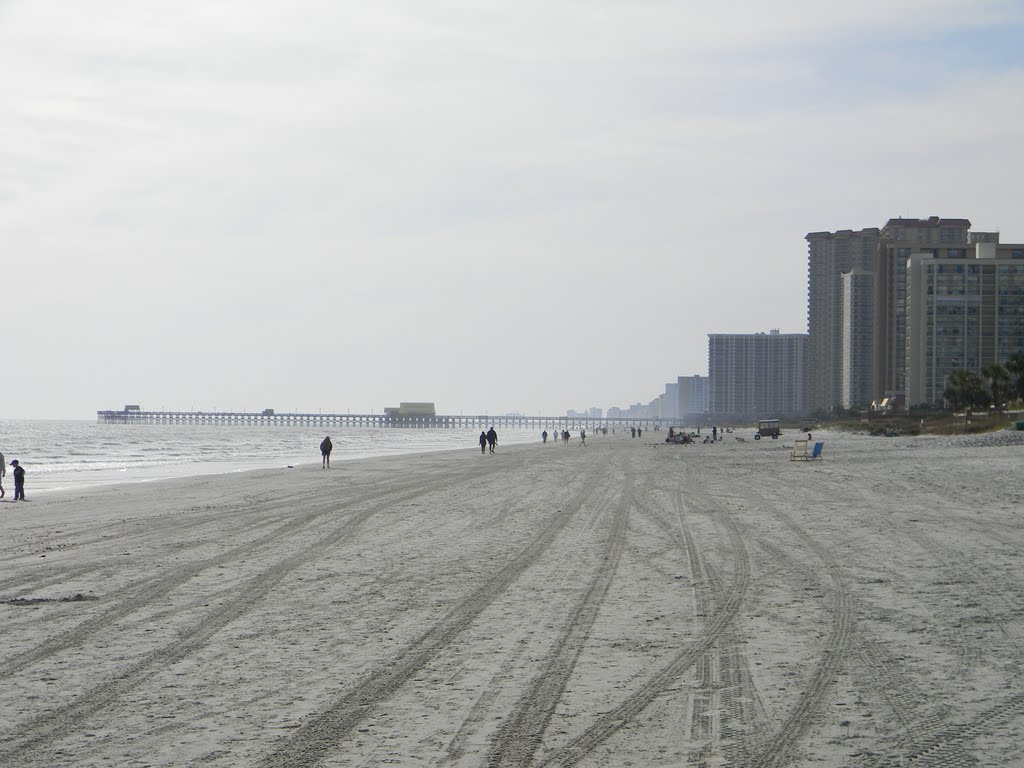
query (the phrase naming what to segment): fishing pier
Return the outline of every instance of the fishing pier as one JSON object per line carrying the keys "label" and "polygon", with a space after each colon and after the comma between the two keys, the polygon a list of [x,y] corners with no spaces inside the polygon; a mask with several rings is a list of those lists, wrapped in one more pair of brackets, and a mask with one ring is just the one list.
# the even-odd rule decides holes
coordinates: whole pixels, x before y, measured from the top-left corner
{"label": "fishing pier", "polygon": [[489,427],[545,430],[552,431],[624,427],[653,428],[660,420],[647,418],[603,418],[586,416],[496,415],[447,415],[402,413],[393,408],[383,414],[322,413],[278,413],[271,409],[258,412],[192,411],[147,411],[130,406],[120,410],[97,410],[97,422],[104,424],[183,425],[243,426],[252,427],[285,427],[439,429],[485,429]]}

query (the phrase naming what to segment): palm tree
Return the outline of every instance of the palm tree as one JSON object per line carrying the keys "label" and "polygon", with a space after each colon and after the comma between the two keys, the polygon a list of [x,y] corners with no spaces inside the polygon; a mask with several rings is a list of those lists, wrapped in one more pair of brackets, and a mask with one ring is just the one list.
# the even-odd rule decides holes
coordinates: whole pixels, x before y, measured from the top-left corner
{"label": "palm tree", "polygon": [[997,410],[1001,412],[1006,401],[1012,392],[1012,382],[1011,375],[1005,366],[999,363],[992,363],[982,368],[981,375],[988,387],[992,403]]}
{"label": "palm tree", "polygon": [[954,371],[947,379],[947,386],[943,394],[944,399],[948,401],[954,411],[963,408],[965,412],[965,424],[970,421],[972,409],[987,406],[989,397],[980,375],[963,368]]}
{"label": "palm tree", "polygon": [[1010,394],[1017,399],[1024,399],[1024,353],[1018,352],[1009,356],[1003,365],[1011,377],[1010,388]]}

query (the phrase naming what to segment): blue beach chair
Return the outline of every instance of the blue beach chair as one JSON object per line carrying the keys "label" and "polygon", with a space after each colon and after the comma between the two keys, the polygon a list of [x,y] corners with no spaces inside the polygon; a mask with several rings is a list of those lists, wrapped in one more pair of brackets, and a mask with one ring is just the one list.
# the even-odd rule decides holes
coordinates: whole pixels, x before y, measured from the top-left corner
{"label": "blue beach chair", "polygon": [[807,451],[807,441],[796,441],[790,460],[795,461],[805,461],[818,459],[822,458],[822,454],[824,442],[815,442],[812,451]]}

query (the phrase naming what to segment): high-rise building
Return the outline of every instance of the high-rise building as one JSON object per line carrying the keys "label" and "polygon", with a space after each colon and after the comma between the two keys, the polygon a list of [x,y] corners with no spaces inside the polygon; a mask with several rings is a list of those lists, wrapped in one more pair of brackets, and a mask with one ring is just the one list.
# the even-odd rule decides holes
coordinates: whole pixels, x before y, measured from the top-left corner
{"label": "high-rise building", "polygon": [[807,410],[804,393],[805,365],[808,338],[807,334],[782,334],[776,329],[766,334],[709,334],[709,412],[712,417],[744,419],[780,417],[802,415]]}
{"label": "high-rise building", "polygon": [[[884,401],[907,405],[940,400],[947,375],[958,366],[977,371],[986,363],[1001,361],[1014,351],[1023,351],[1014,324],[1017,310],[1014,277],[1024,254],[1024,245],[999,244],[999,233],[971,232],[969,219],[931,217],[927,219],[890,218],[882,228],[808,233],[808,402],[811,410],[832,411],[836,406],[857,407]],[[956,274],[969,281],[958,287]],[[958,328],[952,318],[964,320]],[[909,292],[912,283],[916,294],[912,298]]]}
{"label": "high-rise building", "polygon": [[[808,233],[808,407],[813,411],[832,411],[836,406],[857,407],[887,398],[902,403],[905,393],[907,259],[914,253],[929,253],[938,258],[963,258],[970,243],[970,220],[934,217],[926,219],[892,218],[881,228]],[[864,297],[873,293],[873,311],[868,312]],[[990,237],[989,233],[979,233],[979,237]]]}
{"label": "high-rise building", "polygon": [[679,387],[678,382],[670,382],[665,384],[664,399],[664,403],[662,409],[662,418],[674,420],[678,420],[680,415],[678,407],[679,399]]}
{"label": "high-rise building", "polygon": [[875,273],[857,268],[842,275],[842,317],[840,394],[842,407],[846,408],[867,407],[873,399],[873,372],[872,363],[874,356]]}
{"label": "high-rise building", "polygon": [[808,242],[808,275],[807,406],[810,411],[830,411],[842,402],[843,338],[844,311],[843,306],[843,275],[854,270],[874,272],[877,264],[880,232],[876,227],[857,231],[815,232],[805,235]]}
{"label": "high-rise building", "polygon": [[874,357],[873,364],[873,400],[889,398],[901,403],[905,401],[906,341],[907,259],[913,253],[926,253],[938,258],[961,258],[966,255],[969,242],[970,221],[962,218],[942,218],[934,216],[927,219],[894,218],[888,220],[880,232],[877,266]]}
{"label": "high-rise building", "polygon": [[987,364],[1004,361],[1012,354],[1024,351],[1024,246],[1000,246],[989,238],[978,238],[966,257],[937,257],[931,253],[915,253],[908,258],[906,315],[907,325],[905,361],[906,403],[910,405],[941,403],[949,374],[962,367],[978,374]]}
{"label": "high-rise building", "polygon": [[707,414],[709,409],[708,396],[709,390],[708,386],[709,381],[707,376],[695,375],[677,377],[677,415],[682,424],[690,425],[699,424]]}

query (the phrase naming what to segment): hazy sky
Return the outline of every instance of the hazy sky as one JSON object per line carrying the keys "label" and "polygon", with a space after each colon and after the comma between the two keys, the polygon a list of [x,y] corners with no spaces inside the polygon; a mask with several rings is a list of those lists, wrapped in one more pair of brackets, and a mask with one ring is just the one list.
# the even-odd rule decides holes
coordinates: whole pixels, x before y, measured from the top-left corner
{"label": "hazy sky", "polygon": [[0,4],[0,215],[3,390],[0,418],[92,417],[96,409],[139,403],[146,408],[378,412],[403,400],[434,400],[441,412],[542,412],[649,401],[678,375],[707,374],[707,333],[806,330],[806,232],[880,226],[892,215],[968,217],[977,230],[1001,230],[1003,242],[1024,242],[1024,2],[982,0],[779,0],[773,3],[672,0],[349,2],[345,0],[3,0]]}

